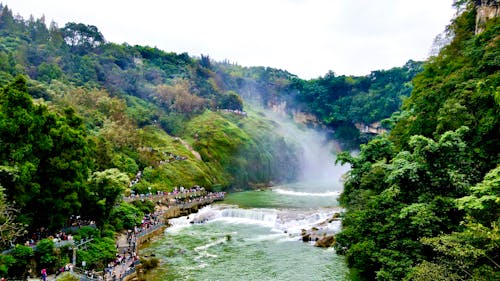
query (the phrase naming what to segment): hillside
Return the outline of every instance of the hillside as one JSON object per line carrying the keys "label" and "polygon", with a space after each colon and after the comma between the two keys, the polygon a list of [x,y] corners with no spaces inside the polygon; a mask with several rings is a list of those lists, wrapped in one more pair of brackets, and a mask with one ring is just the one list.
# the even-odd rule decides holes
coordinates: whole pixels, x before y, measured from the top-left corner
{"label": "hillside", "polygon": [[342,140],[346,147],[354,147],[371,136],[362,134],[355,128],[355,123],[371,124],[389,117],[400,107],[403,97],[407,97],[412,89],[411,80],[421,69],[421,63],[410,61],[404,66],[391,69],[373,71],[369,76],[338,76],[331,72],[322,77],[306,81],[286,71],[264,67],[242,67],[236,64],[212,61],[208,56],[192,57],[186,53],[178,54],[147,46],[134,46],[107,42],[96,26],[79,23],[69,23],[60,28],[54,21],[47,25],[44,18],[36,19],[32,17],[25,19],[13,16],[13,11],[2,4],[0,20],[0,83],[4,84],[20,74],[28,76],[30,94],[35,98],[53,99],[52,85],[58,82],[80,88],[105,90],[111,96],[127,100],[128,115],[141,127],[157,120],[168,133],[172,133],[173,119],[178,120],[178,114],[191,116],[202,112],[206,109],[243,109],[238,95],[249,101],[258,101],[267,108],[286,102],[287,113],[302,112],[312,115],[316,118],[311,125],[325,127],[335,132],[335,137]]}
{"label": "hillside", "polygon": [[[424,70],[413,80],[414,89],[410,97],[406,100],[390,134],[375,139],[362,147],[358,156],[351,156],[347,153],[340,155],[339,161],[350,164],[352,168],[345,184],[345,190],[341,198],[347,209],[343,222],[344,229],[337,237],[337,251],[345,254],[354,278],[365,280],[497,280],[499,275],[499,227],[500,156],[498,146],[500,138],[500,40],[500,27],[498,15],[488,18],[478,12],[486,5],[498,9],[498,3],[494,1],[456,1],[457,10],[461,11],[449,27],[448,33],[454,37],[451,43],[424,65]],[[482,24],[479,33],[476,23]]]}
{"label": "hillside", "polygon": [[[245,189],[294,180],[298,170],[295,144],[274,133],[277,125],[254,109],[262,106],[267,109],[279,107],[287,114],[309,116],[308,125],[326,129],[346,147],[354,147],[373,136],[360,133],[355,124],[370,124],[390,117],[412,89],[410,79],[421,70],[421,63],[410,61],[405,66],[387,70],[374,71],[367,77],[337,76],[333,72],[307,82],[283,70],[261,67],[243,67],[225,62],[214,62],[206,54],[198,58],[164,51],[152,47],[108,42],[96,26],[71,22],[60,28],[54,21],[47,25],[44,18],[14,16],[7,6],[0,5],[0,133],[0,183],[5,189],[3,198],[22,214],[17,219],[31,231],[41,227],[59,229],[70,215],[78,214],[87,219],[97,219],[99,226],[107,226],[110,213],[122,195],[152,193],[172,190],[178,186],[202,185],[211,190]],[[101,184],[109,185],[103,192]]]}

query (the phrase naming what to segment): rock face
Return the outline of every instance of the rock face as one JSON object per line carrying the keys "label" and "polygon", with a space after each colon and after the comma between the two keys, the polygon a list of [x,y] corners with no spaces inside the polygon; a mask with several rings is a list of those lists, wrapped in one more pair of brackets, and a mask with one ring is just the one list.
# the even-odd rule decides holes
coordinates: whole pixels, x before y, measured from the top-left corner
{"label": "rock face", "polygon": [[479,34],[480,33],[484,30],[486,22],[490,19],[494,18],[499,16],[500,12],[499,3],[500,1],[496,0],[477,0],[476,3],[476,9],[477,13],[476,18],[476,23],[475,34]]}
{"label": "rock face", "polygon": [[367,133],[376,135],[380,135],[387,132],[387,130],[382,127],[380,122],[375,122],[371,124],[355,123],[355,127],[362,133]]}

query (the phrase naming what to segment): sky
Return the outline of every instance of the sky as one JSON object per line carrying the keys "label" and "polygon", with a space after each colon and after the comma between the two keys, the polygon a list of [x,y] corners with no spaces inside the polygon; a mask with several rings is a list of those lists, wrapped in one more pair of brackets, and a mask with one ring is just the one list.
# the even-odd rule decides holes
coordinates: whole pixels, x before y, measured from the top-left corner
{"label": "sky", "polygon": [[453,0],[144,0],[140,1],[132,0],[0,0],[12,10],[26,19],[32,14],[36,19],[44,15],[47,25],[54,21],[62,28],[68,21],[97,26],[107,41],[120,44],[125,42],[131,45],[148,45],[168,52],[187,53],[192,56],[208,55],[212,59],[218,61],[226,60],[244,66],[264,66],[286,70],[304,79],[318,78],[331,71],[339,75],[366,75],[373,71],[404,65],[407,60],[424,60],[428,57],[434,38],[445,30],[455,12],[452,6]]}

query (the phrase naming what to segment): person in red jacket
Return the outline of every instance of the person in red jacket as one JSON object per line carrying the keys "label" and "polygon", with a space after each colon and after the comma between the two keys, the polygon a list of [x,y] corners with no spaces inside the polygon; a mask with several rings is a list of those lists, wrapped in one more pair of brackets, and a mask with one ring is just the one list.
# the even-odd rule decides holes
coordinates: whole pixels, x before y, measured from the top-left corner
{"label": "person in red jacket", "polygon": [[42,280],[45,281],[47,280],[47,272],[45,268],[44,267],[41,271]]}

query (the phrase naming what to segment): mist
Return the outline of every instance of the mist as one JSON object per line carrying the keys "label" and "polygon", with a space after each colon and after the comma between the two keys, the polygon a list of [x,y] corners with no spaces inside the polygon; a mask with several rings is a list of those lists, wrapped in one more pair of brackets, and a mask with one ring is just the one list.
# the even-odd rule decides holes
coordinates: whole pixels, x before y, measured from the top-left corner
{"label": "mist", "polygon": [[313,183],[321,185],[330,190],[332,186],[341,187],[341,181],[342,175],[346,173],[349,168],[347,165],[343,166],[335,164],[336,155],[340,146],[333,140],[327,138],[327,134],[321,130],[310,128],[302,124],[298,124],[284,113],[273,112],[271,109],[261,109],[265,116],[279,125],[276,131],[276,133],[284,137],[289,142],[293,143],[296,148],[298,162],[298,173],[295,177],[298,183]]}

